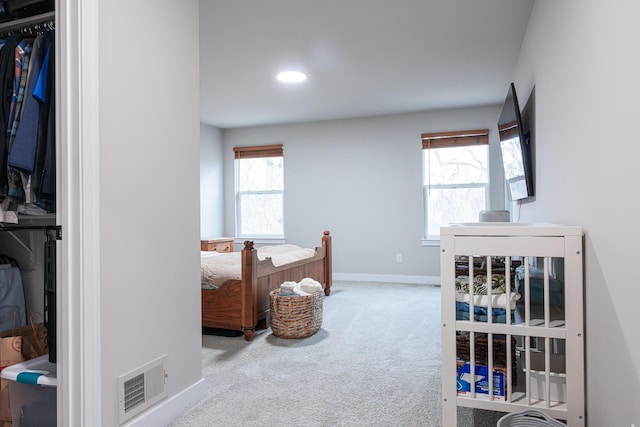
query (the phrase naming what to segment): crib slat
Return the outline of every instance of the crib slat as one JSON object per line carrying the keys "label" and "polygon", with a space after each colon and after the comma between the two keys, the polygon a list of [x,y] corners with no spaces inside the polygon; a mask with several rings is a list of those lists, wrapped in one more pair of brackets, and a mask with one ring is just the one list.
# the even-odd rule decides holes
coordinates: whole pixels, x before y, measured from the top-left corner
{"label": "crib slat", "polygon": [[529,261],[530,263],[529,257],[524,257],[524,263],[525,269],[524,267],[525,275],[524,281],[525,289],[525,324],[527,327],[530,326],[530,314],[531,316],[530,309],[531,302],[530,287],[530,274]]}
{"label": "crib slat", "polygon": [[468,269],[468,284],[470,301],[469,306],[469,321],[473,323],[475,320],[475,315],[474,292],[474,288],[473,284],[474,280],[474,272],[473,270],[474,256],[469,254],[468,259],[469,264]]}
{"label": "crib slat", "polygon": [[549,409],[551,406],[551,398],[550,400],[551,392],[551,382],[550,373],[551,349],[550,340],[547,336],[545,339],[545,385],[546,387],[545,394],[546,405]]}
{"label": "crib slat", "polygon": [[511,311],[510,307],[511,301],[511,257],[507,256],[505,259],[505,269],[506,289],[506,293],[508,309],[507,308],[506,312],[507,317],[506,322],[507,325],[511,325]]}
{"label": "crib slat", "polygon": [[488,395],[490,400],[494,400],[494,391],[493,368],[493,334],[489,332],[488,337],[488,343],[487,347],[488,355],[487,353],[488,374],[489,378],[488,379]]}
{"label": "crib slat", "polygon": [[470,386],[471,398],[476,398],[476,390],[475,383],[476,385],[475,377],[476,379],[475,366],[475,332],[470,332],[469,340],[470,356],[470,379],[471,383]]}
{"label": "crib slat", "polygon": [[549,258],[545,256],[543,264],[544,267],[543,270],[544,277],[543,275],[544,299],[544,317],[545,327],[549,329],[550,317],[550,299],[549,301],[550,294],[549,285],[550,287],[549,280]]}
{"label": "crib slat", "polygon": [[511,359],[512,343],[511,344],[512,335],[507,333],[506,338],[506,361],[507,377],[505,386],[506,390],[505,396],[508,403],[512,403],[512,383],[513,385],[512,376],[513,375],[512,368],[512,357]]}
{"label": "crib slat", "polygon": [[527,401],[527,405],[531,405],[532,401],[531,394],[531,372],[530,363],[531,355],[530,340],[530,336],[525,336],[525,366],[526,370],[525,379],[525,386]]}
{"label": "crib slat", "polygon": [[487,273],[486,277],[487,285],[487,291],[488,305],[487,309],[488,313],[487,321],[489,324],[493,323],[493,315],[492,292],[492,260],[490,256],[486,257],[487,269]]}

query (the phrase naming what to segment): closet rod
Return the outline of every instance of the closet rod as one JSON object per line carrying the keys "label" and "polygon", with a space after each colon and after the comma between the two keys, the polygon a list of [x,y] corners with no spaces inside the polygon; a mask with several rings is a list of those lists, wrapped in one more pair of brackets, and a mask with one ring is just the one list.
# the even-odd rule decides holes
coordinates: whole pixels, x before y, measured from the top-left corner
{"label": "closet rod", "polygon": [[51,231],[55,231],[55,240],[62,240],[62,225],[26,225],[22,226],[18,225],[8,225],[0,224],[0,232],[14,232],[24,230],[34,230]]}
{"label": "closet rod", "polygon": [[4,225],[0,226],[0,232],[3,231],[10,231],[31,230],[56,230],[61,228],[62,227],[57,225],[45,226],[7,226]]}
{"label": "closet rod", "polygon": [[55,12],[51,11],[53,12],[49,12],[28,17],[14,20],[3,23],[0,24],[0,34],[6,34],[12,31],[20,30],[23,28],[48,21],[51,21],[55,19]]}

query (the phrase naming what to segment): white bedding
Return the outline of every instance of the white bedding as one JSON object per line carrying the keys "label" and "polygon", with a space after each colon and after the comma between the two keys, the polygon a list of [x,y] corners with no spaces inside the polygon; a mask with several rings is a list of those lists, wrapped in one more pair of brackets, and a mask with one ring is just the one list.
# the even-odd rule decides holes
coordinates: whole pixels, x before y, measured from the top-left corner
{"label": "white bedding", "polygon": [[[241,252],[224,253],[201,251],[201,281],[202,289],[218,289],[225,281],[234,279],[239,280],[241,277]],[[257,248],[257,254],[259,261],[270,257],[274,266],[279,266],[307,258],[311,257],[315,254],[315,249],[305,248],[290,244],[280,244],[282,245],[266,246]]]}
{"label": "white bedding", "polygon": [[[491,295],[492,308],[496,308],[507,309],[507,307],[511,310],[515,309],[517,301],[520,299],[520,295],[516,292],[512,292],[510,296],[510,300],[507,300],[507,294],[505,293]],[[489,303],[489,295],[473,295],[473,301],[475,306],[487,308]],[[471,296],[467,293],[456,292],[456,301],[460,302],[464,302],[468,304],[471,302]]]}
{"label": "white bedding", "polygon": [[[516,303],[520,298],[520,294],[513,290],[510,295],[510,299],[507,300],[505,276],[502,274],[493,274],[491,282],[491,296],[492,308],[510,309],[511,310],[515,309]],[[487,276],[482,274],[473,275],[473,301],[475,306],[487,308],[489,303],[487,280]],[[460,275],[455,278],[456,294],[456,301],[469,304],[471,301],[471,296],[469,293],[469,276],[465,275]]]}

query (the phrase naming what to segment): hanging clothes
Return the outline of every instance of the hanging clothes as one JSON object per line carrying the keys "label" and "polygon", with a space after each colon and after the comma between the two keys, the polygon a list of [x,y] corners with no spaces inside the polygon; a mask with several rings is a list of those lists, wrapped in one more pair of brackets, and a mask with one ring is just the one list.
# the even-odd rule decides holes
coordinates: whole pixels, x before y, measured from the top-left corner
{"label": "hanging clothes", "polygon": [[39,100],[34,93],[45,55],[50,44],[49,38],[43,34],[39,34],[33,43],[33,47],[28,71],[26,93],[20,117],[15,121],[13,126],[15,135],[13,141],[10,145],[8,160],[8,166],[24,171],[30,174],[33,170],[34,164],[39,114]]}
{"label": "hanging clothes", "polygon": [[[22,34],[15,34],[7,38],[0,51],[0,130],[6,130],[8,125],[13,91],[15,64],[15,50],[19,43],[25,36]],[[7,166],[8,148],[4,142],[0,144],[0,199],[4,199],[6,195],[7,177]]]}
{"label": "hanging clothes", "polygon": [[14,329],[25,325],[27,317],[26,302],[21,273],[17,262],[14,258],[0,253],[0,332],[5,330]]}
{"label": "hanging clothes", "polygon": [[50,35],[50,42],[34,94],[41,103],[34,170],[32,174],[32,184],[38,207],[54,213],[55,209],[56,172],[55,151],[56,142],[55,137],[55,101],[54,97],[55,91],[55,38],[52,31]]}
{"label": "hanging clothes", "polygon": [[26,204],[34,203],[38,200],[33,191],[31,175],[34,169],[36,150],[38,138],[38,128],[40,104],[43,100],[36,92],[36,88],[43,66],[48,67],[44,57],[48,58],[48,51],[50,44],[50,35],[40,34],[34,40],[28,73],[28,79],[26,89],[26,94],[20,116],[14,123],[15,137],[10,145],[8,159],[8,171],[10,175],[12,169],[19,172],[24,192],[24,200]]}
{"label": "hanging clothes", "polygon": [[18,267],[13,267],[9,265],[5,267],[0,266],[0,331],[4,331],[26,325],[26,309],[25,296],[21,273]]}
{"label": "hanging clothes", "polygon": [[[24,38],[18,45],[15,50],[14,80],[12,98],[6,132],[5,145],[10,153],[11,148],[19,123],[26,85],[31,54],[33,46],[34,38]],[[7,199],[8,204],[4,206],[9,210],[17,210],[20,203],[24,203],[25,195],[20,171],[8,165],[7,170],[7,184],[8,182]]]}
{"label": "hanging clothes", "polygon": [[54,46],[55,34],[52,29],[34,34],[14,34],[0,40],[0,132],[5,131],[4,143],[0,143],[0,222],[17,222],[17,215],[11,215],[12,212],[32,214],[50,213],[55,212],[55,100],[55,71]]}

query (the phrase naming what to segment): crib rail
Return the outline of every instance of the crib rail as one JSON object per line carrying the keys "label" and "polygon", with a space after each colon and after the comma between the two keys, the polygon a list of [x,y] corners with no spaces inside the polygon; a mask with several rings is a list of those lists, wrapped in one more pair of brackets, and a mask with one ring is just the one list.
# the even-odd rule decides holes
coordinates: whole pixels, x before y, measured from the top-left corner
{"label": "crib rail", "polygon": [[[443,325],[443,425],[456,425],[456,406],[511,412],[530,408],[540,410],[557,419],[566,420],[569,425],[584,426],[584,386],[581,231],[576,227],[566,234],[566,227],[558,231],[557,235],[522,233],[523,226],[513,236],[501,229],[501,235],[464,233],[468,230],[444,227],[441,240],[442,315]],[[572,364],[566,365],[567,357],[571,358]]]}

